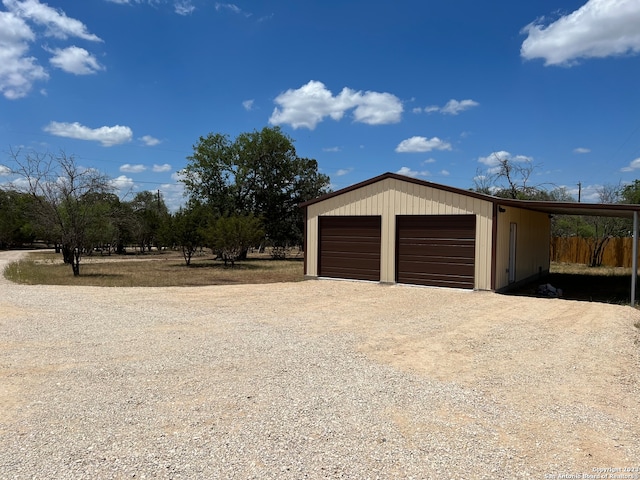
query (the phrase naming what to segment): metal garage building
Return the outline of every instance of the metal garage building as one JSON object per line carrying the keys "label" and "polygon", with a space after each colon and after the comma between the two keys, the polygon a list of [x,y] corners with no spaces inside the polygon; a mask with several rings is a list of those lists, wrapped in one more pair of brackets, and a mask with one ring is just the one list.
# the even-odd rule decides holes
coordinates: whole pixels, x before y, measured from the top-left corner
{"label": "metal garage building", "polygon": [[502,199],[390,173],[382,175],[302,204],[305,211],[305,274],[307,278],[325,277],[484,290],[499,290],[549,270],[550,214],[519,207],[519,202]]}

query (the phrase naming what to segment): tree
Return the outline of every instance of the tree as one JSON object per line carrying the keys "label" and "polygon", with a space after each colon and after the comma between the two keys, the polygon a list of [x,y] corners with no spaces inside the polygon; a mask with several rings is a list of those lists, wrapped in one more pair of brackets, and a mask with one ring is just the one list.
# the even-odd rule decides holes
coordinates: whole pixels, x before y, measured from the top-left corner
{"label": "tree", "polygon": [[[589,238],[589,244],[591,251],[590,255],[589,266],[594,267],[602,265],[602,259],[605,247],[612,237],[625,236],[630,230],[628,221],[623,218],[595,216],[589,216],[583,218],[591,229],[592,233]],[[616,185],[604,185],[597,190],[599,203],[606,204],[620,203],[621,188]]]}
{"label": "tree", "polygon": [[279,127],[266,127],[260,131],[240,134],[232,143],[226,135],[210,133],[207,137],[201,137],[195,146],[193,155],[187,157],[188,163],[182,173],[186,191],[190,198],[205,203],[215,217],[242,215],[252,215],[263,220],[264,231],[269,241],[276,246],[287,246],[302,243],[303,219],[297,204],[328,192],[329,178],[318,172],[317,160],[298,157],[292,139],[282,132]]}
{"label": "tree", "polygon": [[36,238],[37,232],[37,226],[33,221],[34,202],[31,196],[12,190],[8,190],[0,189],[0,249],[8,248],[22,245],[33,242]]}
{"label": "tree", "polygon": [[198,204],[192,203],[192,204],[177,211],[173,217],[172,224],[176,245],[181,248],[186,265],[190,266],[192,257],[197,250],[205,246],[205,232],[207,225],[207,215],[202,206]]}
{"label": "tree", "polygon": [[[581,229],[584,223],[580,216],[570,215],[559,215],[553,215],[551,219],[551,237],[568,237],[577,235],[584,230]],[[566,187],[557,187],[546,193],[544,200],[556,202],[576,202],[576,200],[570,193]]]}
{"label": "tree", "polygon": [[23,153],[11,151],[10,155],[16,167],[12,172],[21,178],[22,190],[33,198],[36,209],[37,218],[41,226],[48,231],[60,245],[64,261],[70,265],[75,276],[80,275],[80,262],[85,249],[92,249],[91,229],[99,224],[103,219],[104,211],[101,207],[103,196],[113,191],[110,179],[94,169],[80,168],[73,156],[68,156],[63,152],[57,155],[32,152]]}
{"label": "tree", "polygon": [[207,238],[212,250],[220,255],[224,261],[226,266],[229,261],[233,267],[235,263],[249,247],[257,245],[263,239],[264,235],[261,225],[261,221],[252,215],[248,216],[241,216],[221,217],[212,224],[207,231]]}
{"label": "tree", "polygon": [[100,192],[95,192],[85,196],[84,201],[91,206],[92,211],[91,213],[92,219],[87,225],[86,236],[86,244],[85,251],[90,254],[95,247],[102,252],[106,249],[110,254],[111,246],[115,244],[120,234],[119,229],[119,217],[121,213],[120,202],[118,196],[112,193]]}
{"label": "tree", "polygon": [[131,220],[131,230],[142,253],[146,250],[150,251],[153,246],[159,249],[162,226],[167,220],[169,213],[167,208],[159,192],[157,194],[149,191],[144,191],[136,194],[130,205],[133,216]]}
{"label": "tree", "polygon": [[494,165],[486,171],[477,170],[474,180],[474,186],[473,190],[481,193],[490,194],[500,197],[505,198],[529,200],[544,200],[544,195],[545,191],[540,185],[530,185],[531,178],[538,166],[532,163],[528,158],[518,161],[512,157],[493,152],[493,161]]}
{"label": "tree", "polygon": [[621,203],[630,204],[640,204],[640,180],[637,179],[632,183],[623,187],[619,193]]}
{"label": "tree", "polygon": [[193,146],[193,155],[187,157],[188,163],[187,167],[181,171],[181,180],[185,185],[186,191],[190,198],[207,205],[211,209],[215,216],[236,213],[238,199],[234,192],[235,171],[237,163],[235,150],[227,135],[210,133],[205,137],[200,137],[197,144]]}

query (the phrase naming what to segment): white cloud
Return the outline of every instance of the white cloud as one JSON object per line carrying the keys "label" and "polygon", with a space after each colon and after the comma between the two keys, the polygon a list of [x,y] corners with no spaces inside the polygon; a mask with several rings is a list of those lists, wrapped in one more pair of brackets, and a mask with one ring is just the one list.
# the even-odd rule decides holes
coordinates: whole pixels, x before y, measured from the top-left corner
{"label": "white cloud", "polygon": [[80,75],[94,74],[101,70],[105,69],[86,49],[74,46],[63,49],[54,49],[49,51],[54,55],[49,61],[53,66],[61,69],[69,73]]}
{"label": "white cloud", "polygon": [[124,192],[132,189],[134,185],[134,181],[130,178],[125,176],[126,175],[121,175],[111,180],[112,186],[122,194]]}
{"label": "white cloud", "polygon": [[148,135],[145,135],[139,138],[146,146],[155,146],[161,143],[162,142],[158,139],[152,136]]}
{"label": "white cloud", "polygon": [[521,155],[513,155],[509,152],[505,151],[497,151],[491,153],[485,157],[479,157],[478,161],[488,167],[488,173],[494,173],[499,170],[500,161],[504,160],[508,160],[511,162],[524,163],[533,161],[532,157]]}
{"label": "white cloud", "polygon": [[402,167],[395,173],[402,175],[415,178],[420,176],[423,177],[430,176],[430,172],[428,171],[420,171],[412,170],[408,167]]}
{"label": "white cloud", "polygon": [[640,52],[640,2],[636,0],[590,0],[577,10],[545,26],[542,19],[526,26],[521,33],[528,35],[521,47],[521,56],[527,60],[541,58],[545,60],[545,65],[572,65],[582,58],[599,58]]}
{"label": "white cloud", "polygon": [[196,9],[193,5],[190,0],[181,0],[174,3],[175,14],[176,13],[183,16],[190,15]]}
{"label": "white cloud", "polygon": [[638,158],[630,162],[628,166],[621,168],[622,173],[623,172],[629,172],[640,169],[640,158]]}
{"label": "white cloud", "polygon": [[452,150],[451,144],[442,140],[437,137],[434,137],[430,139],[420,136],[415,136],[404,140],[396,147],[395,151],[401,153],[407,153],[428,152],[434,150]]}
{"label": "white cloud", "polygon": [[590,153],[591,151],[590,149],[581,147],[580,147],[573,149],[573,152],[579,154],[583,154]]}
{"label": "white cloud", "polygon": [[87,28],[81,21],[67,17],[63,11],[54,9],[46,4],[42,4],[37,0],[3,0],[3,3],[8,10],[17,16],[24,19],[46,27],[46,35],[62,39],[66,39],[70,37],[76,37],[91,41],[102,41],[99,37],[88,32]]}
{"label": "white cloud", "polygon": [[58,122],[52,121],[43,129],[48,133],[57,136],[76,139],[100,142],[103,146],[108,147],[132,141],[133,133],[129,127],[117,125],[111,127],[105,126],[94,129],[81,125],[77,122],[71,123]]}
{"label": "white cloud", "polygon": [[162,198],[170,211],[175,212],[181,207],[185,204],[184,184],[180,183],[175,184],[162,184],[159,189],[162,195]]}
{"label": "white cloud", "polygon": [[185,6],[187,9],[192,4],[192,0],[104,0],[110,3],[113,3],[123,5],[143,4],[147,4],[153,6],[161,4],[174,4],[174,9],[178,14],[178,6]]}
{"label": "white cloud", "polygon": [[312,130],[327,116],[337,121],[343,118],[346,111],[354,109],[353,114],[354,121],[371,125],[377,125],[395,123],[400,121],[403,110],[402,102],[394,95],[387,93],[355,91],[345,87],[336,97],[322,82],[312,80],[298,89],[289,89],[276,97],[275,103],[280,106],[275,108],[269,120],[272,125],[289,124],[295,129],[302,127]]}
{"label": "white cloud", "polygon": [[4,165],[0,164],[0,176],[7,176],[11,174],[12,172],[10,168]]}
{"label": "white cloud", "polygon": [[440,175],[445,176],[449,176],[450,174],[450,172],[446,170],[442,170],[438,173],[440,173]]}
{"label": "white cloud", "polygon": [[25,21],[13,13],[12,12],[0,11],[0,32],[0,41],[4,44],[12,44],[18,42],[24,42],[33,41],[35,38],[35,34]]}
{"label": "white cloud", "polygon": [[327,147],[322,149],[322,151],[327,152],[337,152],[341,151],[341,148],[337,146],[333,147]]}
{"label": "white cloud", "polygon": [[427,159],[422,162],[423,165],[435,163],[436,161],[435,159],[431,158]]}
{"label": "white cloud", "polygon": [[[244,10],[235,4],[229,3],[215,3],[215,7],[216,11],[228,11],[234,14],[241,15],[247,18],[253,17],[253,13]],[[263,16],[256,19],[258,23],[266,21],[271,19],[275,16],[272,14],[268,14]]]}
{"label": "white cloud", "polygon": [[371,125],[379,125],[397,123],[400,121],[403,110],[402,102],[395,96],[389,93],[367,92],[364,93],[349,91],[351,99],[357,105],[354,112],[354,121]]}
{"label": "white cloud", "polygon": [[143,172],[147,169],[144,165],[140,164],[133,165],[131,164],[124,164],[119,167],[119,171],[126,173],[139,173]]}
{"label": "white cloud", "polygon": [[0,92],[8,99],[12,100],[21,98],[27,95],[36,81],[46,80],[48,76],[44,68],[37,64],[36,58],[28,55],[29,43],[35,40],[35,34],[23,19],[10,12],[0,12]]}
{"label": "white cloud", "polygon": [[488,166],[495,166],[499,164],[501,160],[509,160],[515,162],[531,162],[533,159],[530,157],[522,155],[518,155],[514,156],[509,152],[505,151],[497,151],[492,153],[485,157],[479,157],[478,161]]}
{"label": "white cloud", "polygon": [[249,111],[253,110],[254,100],[252,99],[248,100],[246,100],[242,102],[243,108],[248,111]]}
{"label": "white cloud", "polygon": [[350,168],[348,169],[340,169],[336,171],[336,176],[343,176],[348,174],[354,169]]}
{"label": "white cloud", "polygon": [[171,170],[172,168],[170,164],[166,164],[166,163],[162,165],[153,164],[153,172],[160,173],[167,172]]}
{"label": "white cloud", "polygon": [[424,111],[426,113],[433,113],[437,112],[448,115],[457,115],[462,112],[469,109],[480,105],[478,102],[470,99],[460,100],[451,99],[442,107],[434,105],[428,106],[423,109],[419,108],[413,108],[414,113],[420,113]]}
{"label": "white cloud", "polygon": [[257,19],[257,21],[258,23],[265,22],[274,18],[274,14],[272,13],[263,16]]}
{"label": "white cloud", "polygon": [[[6,7],[7,11],[0,12],[0,93],[9,99],[18,99],[26,96],[31,90],[35,82],[48,80],[49,76],[47,72],[29,52],[30,46],[38,38],[33,26],[44,27],[44,35],[61,39],[73,37],[95,42],[102,41],[99,37],[89,32],[84,24],[78,20],[67,17],[63,11],[51,7],[36,0],[2,0],[2,4]],[[55,50],[51,61],[54,66],[73,73],[80,74],[94,73],[104,68],[84,49],[73,50],[76,46],[65,49]]]}
{"label": "white cloud", "polygon": [[461,112],[477,106],[480,104],[472,99],[467,99],[459,101],[454,99],[450,99],[447,103],[441,110],[441,113],[446,114],[453,115],[457,115]]}
{"label": "white cloud", "polygon": [[193,0],[105,0],[108,2],[123,5],[145,4],[153,6],[156,6],[160,4],[168,4],[172,5],[175,13],[182,16],[186,16],[192,14],[196,9],[193,3]]}
{"label": "white cloud", "polygon": [[227,10],[232,12],[233,13],[238,14],[242,14],[246,16],[250,16],[252,14],[244,12],[241,8],[234,4],[225,3],[216,3],[215,6],[216,11]]}
{"label": "white cloud", "polygon": [[183,1],[176,2],[174,5],[175,12],[179,15],[185,16],[186,15],[191,15],[196,8],[193,5],[189,0],[181,0]]}

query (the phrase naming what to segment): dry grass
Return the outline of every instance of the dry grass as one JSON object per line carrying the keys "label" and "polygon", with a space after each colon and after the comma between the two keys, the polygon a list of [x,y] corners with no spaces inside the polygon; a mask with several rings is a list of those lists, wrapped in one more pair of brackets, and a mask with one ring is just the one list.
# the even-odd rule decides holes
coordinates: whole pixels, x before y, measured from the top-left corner
{"label": "dry grass", "polygon": [[[236,264],[234,268],[224,266],[223,262],[214,259],[210,253],[194,256],[191,267],[187,267],[180,252],[167,252],[138,255],[84,257],[81,262],[81,276],[73,277],[70,267],[62,263],[61,256],[49,251],[28,254],[25,260],[8,265],[4,275],[13,282],[29,284],[66,285],[121,287],[195,286],[241,284],[262,284],[299,281],[303,279],[303,266],[302,257],[285,260],[274,260],[268,255],[251,254],[247,260]],[[570,299],[622,304],[628,304],[630,300],[630,269],[618,267],[604,267],[592,268],[578,264],[551,263],[550,274],[509,293],[519,295],[536,296],[539,284],[548,283],[563,290],[563,298]]]}
{"label": "dry grass", "polygon": [[631,268],[603,266],[599,267],[590,267],[584,264],[566,263],[561,263],[551,262],[550,273],[561,274],[570,274],[596,276],[618,276],[631,275]]}
{"label": "dry grass", "polygon": [[242,284],[260,284],[301,281],[303,277],[303,266],[302,257],[284,260],[274,260],[268,255],[250,255],[246,261],[236,263],[235,267],[226,267],[222,261],[215,260],[210,253],[194,256],[190,267],[186,266],[181,252],[167,252],[139,255],[82,257],[80,268],[80,277],[73,277],[70,266],[62,263],[61,256],[51,251],[30,253],[24,260],[9,265],[5,271],[5,276],[13,282],[27,284],[66,285],[117,287],[146,287],[191,286]]}

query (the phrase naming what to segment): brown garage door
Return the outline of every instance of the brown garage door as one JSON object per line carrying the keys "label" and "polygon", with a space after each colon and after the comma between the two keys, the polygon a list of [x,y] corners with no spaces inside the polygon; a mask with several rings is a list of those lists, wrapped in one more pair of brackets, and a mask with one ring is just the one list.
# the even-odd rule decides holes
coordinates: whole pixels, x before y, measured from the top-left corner
{"label": "brown garage door", "polygon": [[401,283],[474,289],[475,249],[475,230],[476,219],[475,215],[434,215],[432,216],[396,216],[397,247],[396,268],[396,282]]}
{"label": "brown garage door", "polygon": [[323,277],[342,278],[380,281],[380,273],[381,220],[379,216],[320,216],[319,221],[319,275]]}

